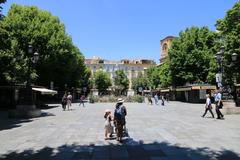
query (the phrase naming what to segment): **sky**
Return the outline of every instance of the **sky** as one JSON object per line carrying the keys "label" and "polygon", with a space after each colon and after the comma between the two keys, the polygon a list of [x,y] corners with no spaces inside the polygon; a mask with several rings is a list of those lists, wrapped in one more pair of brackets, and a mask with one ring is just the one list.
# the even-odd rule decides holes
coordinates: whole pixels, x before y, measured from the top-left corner
{"label": "sky", "polygon": [[231,9],[234,4],[238,0],[8,0],[3,6],[3,14],[6,15],[11,5],[14,3],[21,5],[33,5],[38,7],[39,9],[48,11],[53,15],[59,17],[60,21],[65,25],[67,34],[71,36],[74,44],[77,46],[86,58],[91,58],[95,56],[105,59],[111,60],[132,59],[149,59],[159,63],[160,55],[160,40],[165,38],[167,36],[178,36],[180,31],[184,31],[187,27],[196,26],[200,27],[204,26],[208,26],[210,30],[215,31],[216,20],[223,18],[228,10]]}

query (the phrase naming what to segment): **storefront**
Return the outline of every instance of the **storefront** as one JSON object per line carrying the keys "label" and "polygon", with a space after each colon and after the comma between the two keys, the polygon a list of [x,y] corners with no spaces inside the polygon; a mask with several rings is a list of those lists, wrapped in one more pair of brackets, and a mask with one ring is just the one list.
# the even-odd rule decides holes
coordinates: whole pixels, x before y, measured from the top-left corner
{"label": "storefront", "polygon": [[189,86],[186,86],[178,87],[174,89],[175,88],[165,89],[161,89],[161,94],[165,94],[163,95],[169,94],[170,98],[170,100],[174,100],[186,102],[195,103],[204,103],[206,99],[206,94],[210,94],[210,96],[213,96],[214,92],[216,88],[215,86],[209,85],[193,85]]}

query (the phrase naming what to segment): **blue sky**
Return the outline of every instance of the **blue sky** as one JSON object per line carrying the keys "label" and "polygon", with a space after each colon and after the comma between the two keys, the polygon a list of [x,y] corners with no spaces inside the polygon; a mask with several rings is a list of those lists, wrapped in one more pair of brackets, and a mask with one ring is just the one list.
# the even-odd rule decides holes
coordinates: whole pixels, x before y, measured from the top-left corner
{"label": "blue sky", "polygon": [[208,26],[211,30],[215,30],[215,26],[216,20],[225,16],[227,10],[231,8],[237,0],[67,0],[8,0],[3,6],[3,13],[6,15],[12,3],[16,3],[22,5],[34,5],[39,7],[39,9],[46,10],[59,17],[62,23],[64,23],[66,28],[66,32],[71,36],[75,45],[78,46],[81,51],[86,58],[90,58],[96,56],[106,59],[117,60],[128,58],[129,59],[150,59],[155,60],[156,63],[159,63],[160,53],[160,40],[169,35],[177,36],[180,31],[192,26]]}

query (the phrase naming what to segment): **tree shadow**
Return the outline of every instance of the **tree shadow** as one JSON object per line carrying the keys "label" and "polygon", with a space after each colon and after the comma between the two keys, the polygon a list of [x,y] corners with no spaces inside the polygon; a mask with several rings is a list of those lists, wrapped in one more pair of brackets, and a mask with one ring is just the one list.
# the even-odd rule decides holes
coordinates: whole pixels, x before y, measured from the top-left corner
{"label": "tree shadow", "polygon": [[52,104],[54,105],[49,104],[45,104],[37,107],[40,109],[42,109],[46,110],[54,108],[60,107],[60,105]]}
{"label": "tree shadow", "polygon": [[54,148],[49,147],[45,147],[39,150],[29,149],[19,153],[18,151],[12,151],[3,155],[0,155],[0,160],[15,160],[13,159],[22,160],[111,160],[149,160],[153,159],[170,160],[239,160],[240,156],[236,153],[230,150],[213,151],[208,148],[200,148],[194,149],[186,147],[182,147],[176,144],[175,145],[164,142],[159,142],[147,143],[143,141],[137,141],[130,138],[126,138],[122,143],[113,143],[116,141],[110,141],[106,144],[102,144],[80,145],[75,144],[67,145],[67,144]]}
{"label": "tree shadow", "polygon": [[[5,130],[12,129],[17,127],[21,127],[23,123],[28,123],[34,121],[34,118],[9,118],[8,116],[8,112],[6,111],[1,111],[0,114],[0,131]],[[43,110],[40,117],[55,116],[55,115],[49,112],[45,112]]]}

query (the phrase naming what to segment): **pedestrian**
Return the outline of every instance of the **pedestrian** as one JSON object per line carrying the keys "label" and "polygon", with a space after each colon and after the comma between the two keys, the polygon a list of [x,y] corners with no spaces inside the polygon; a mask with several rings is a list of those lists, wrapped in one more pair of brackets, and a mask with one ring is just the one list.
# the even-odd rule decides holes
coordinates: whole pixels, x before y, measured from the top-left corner
{"label": "pedestrian", "polygon": [[106,111],[105,109],[105,116],[104,114],[105,122],[105,126],[104,124],[105,132],[105,140],[106,140],[112,137],[113,131],[112,119],[113,121],[112,117],[111,112],[108,108]]}
{"label": "pedestrian", "polygon": [[221,113],[220,109],[221,109],[223,105],[222,104],[222,94],[220,93],[220,89],[218,89],[217,91],[216,89],[215,98],[215,107],[217,115],[217,119],[223,119],[224,115]]}
{"label": "pedestrian", "polygon": [[164,103],[165,99],[163,95],[161,97],[161,101],[162,101],[161,105],[164,106]]}
{"label": "pedestrian", "polygon": [[70,92],[68,92],[67,101],[67,105],[69,111],[72,101],[72,96]]}
{"label": "pedestrian", "polygon": [[154,99],[155,100],[155,104],[158,105],[158,96],[159,95],[155,94]]}
{"label": "pedestrian", "polygon": [[203,115],[202,116],[203,118],[206,114],[208,110],[211,114],[213,119],[214,117],[214,115],[212,111],[212,107],[211,103],[210,96],[209,94],[206,94],[206,98],[205,111]]}
{"label": "pedestrian", "polygon": [[152,105],[153,103],[151,97],[150,93],[148,96],[147,94],[148,104]]}
{"label": "pedestrian", "polygon": [[65,111],[67,103],[67,93],[65,93],[62,98],[62,105],[63,111]]}
{"label": "pedestrian", "polygon": [[124,100],[121,98],[119,98],[117,103],[116,106],[114,113],[114,122],[116,126],[117,141],[122,142],[123,132],[123,126],[126,125],[126,119],[125,121],[126,111],[126,107],[123,106],[123,104]]}
{"label": "pedestrian", "polygon": [[86,96],[82,95],[81,94],[79,106],[81,106],[82,103],[83,105],[84,108],[85,106],[84,105],[84,101],[85,97]]}
{"label": "pedestrian", "polygon": [[166,96],[166,101],[169,102],[169,93],[167,93]]}

